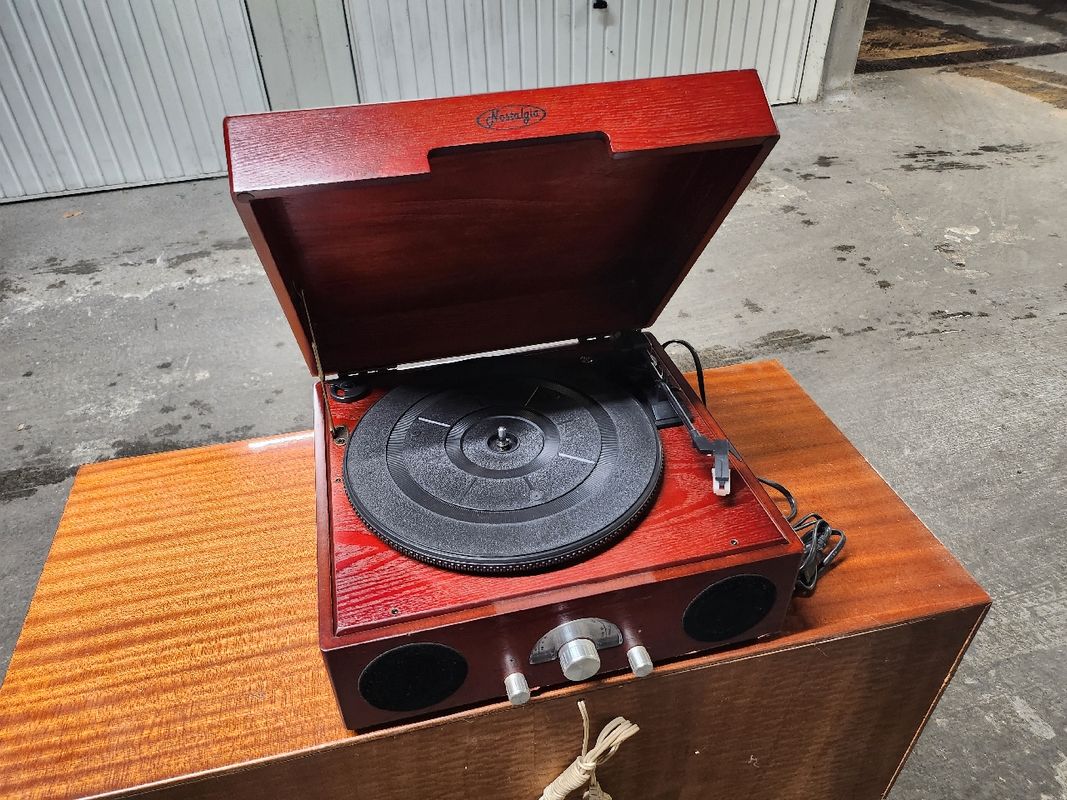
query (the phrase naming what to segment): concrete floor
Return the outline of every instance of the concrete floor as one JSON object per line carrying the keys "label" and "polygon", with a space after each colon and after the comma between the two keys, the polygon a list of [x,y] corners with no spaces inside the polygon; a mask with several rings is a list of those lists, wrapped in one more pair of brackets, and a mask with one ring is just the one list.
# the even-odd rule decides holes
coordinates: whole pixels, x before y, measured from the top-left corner
{"label": "concrete floor", "polygon": [[[1067,252],[1067,111],[992,82],[947,71],[919,70],[862,76],[850,92],[815,105],[777,109],[783,140],[654,329],[661,338],[683,336],[697,343],[710,363],[779,357],[892,485],[992,593],[996,604],[896,787],[895,798],[1067,798],[1067,651],[1067,552],[1061,524],[1067,505]],[[0,428],[0,668],[6,666],[77,465],[101,459],[306,428],[310,425],[309,377],[220,180],[214,180],[0,207],[0,406],[5,411]],[[1027,61],[1035,69],[1067,73],[1067,55]]]}

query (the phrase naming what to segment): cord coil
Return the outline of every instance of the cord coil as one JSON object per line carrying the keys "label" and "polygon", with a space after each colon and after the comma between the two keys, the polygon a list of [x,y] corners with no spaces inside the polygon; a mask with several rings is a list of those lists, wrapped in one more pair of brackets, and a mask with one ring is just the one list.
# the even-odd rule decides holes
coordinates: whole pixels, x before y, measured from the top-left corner
{"label": "cord coil", "polygon": [[640,731],[639,726],[620,716],[613,719],[603,728],[592,748],[589,748],[590,723],[585,701],[580,699],[578,706],[583,722],[583,742],[581,754],[554,780],[543,789],[540,800],[565,800],[570,794],[588,783],[589,787],[583,795],[583,800],[611,800],[611,796],[600,786],[596,776],[596,769],[612,757],[624,742]]}

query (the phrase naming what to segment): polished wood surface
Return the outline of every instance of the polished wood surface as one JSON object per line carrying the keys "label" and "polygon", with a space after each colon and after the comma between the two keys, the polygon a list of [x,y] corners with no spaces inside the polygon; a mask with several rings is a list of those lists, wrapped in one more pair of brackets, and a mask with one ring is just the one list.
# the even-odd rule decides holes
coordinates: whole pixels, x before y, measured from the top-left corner
{"label": "polished wood surface", "polygon": [[[738,71],[405,102],[239,116],[225,121],[232,196],[313,373],[316,369],[310,342],[312,330],[324,372],[338,373],[644,328],[652,323],[779,137],[756,72]],[[484,113],[491,109],[537,110],[506,125],[486,124]]]}
{"label": "polished wood surface", "polygon": [[[333,443],[326,432],[328,503],[332,516],[325,544],[332,556],[326,569],[334,581],[328,599],[334,614],[333,637],[370,628],[394,627],[397,634],[424,629],[428,623],[406,624],[426,617],[464,610],[463,620],[545,602],[538,593],[551,592],[553,602],[594,593],[599,582],[614,588],[641,585],[670,577],[670,568],[747,552],[737,563],[750,563],[791,551],[799,559],[800,545],[777,509],[765,510],[754,493],[765,496],[749,472],[736,464],[731,497],[716,497],[711,491],[711,459],[696,452],[681,425],[658,431],[664,451],[664,475],[654,503],[635,528],[603,551],[567,567],[526,575],[474,575],[448,571],[414,560],[390,548],[366,527],[349,502],[343,480],[345,446]],[[352,432],[364,415],[394,384],[415,380],[410,373],[398,376],[395,372],[367,379],[375,388],[365,399],[349,403],[331,400],[332,422]],[[538,360],[555,358],[573,364],[582,352],[595,359],[601,354],[592,346],[537,352]],[[725,436],[711,416],[702,427],[709,439]]]}
{"label": "polished wood surface", "polygon": [[988,597],[776,362],[764,362],[708,371],[709,399],[716,417],[756,470],[793,487],[803,510],[819,510],[849,534],[847,555],[810,598],[796,598],[781,637],[664,666],[643,681],[621,676],[553,691],[516,710],[503,703],[365,735],[348,734],[338,716],[316,641],[314,467],[312,436],[306,433],[104,463],[80,470],[0,695],[0,797],[63,798],[142,791],[154,797],[263,798],[532,797],[574,757],[581,735],[574,699],[587,698],[597,726],[622,713],[643,727],[602,773],[606,787],[618,797],[874,798],[887,789],[988,606]]}

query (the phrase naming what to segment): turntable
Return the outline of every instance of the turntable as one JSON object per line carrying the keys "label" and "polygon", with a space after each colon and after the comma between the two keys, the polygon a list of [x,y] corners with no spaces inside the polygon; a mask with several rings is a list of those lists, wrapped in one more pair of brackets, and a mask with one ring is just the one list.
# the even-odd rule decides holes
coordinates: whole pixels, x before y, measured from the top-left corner
{"label": "turntable", "polygon": [[519,706],[539,691],[622,670],[644,677],[659,662],[777,633],[788,606],[805,546],[647,327],[658,315],[778,138],[757,74],[743,71],[421,101],[232,117],[225,124],[233,197],[316,381],[320,643],[342,714],[348,727],[359,730],[507,698]]}

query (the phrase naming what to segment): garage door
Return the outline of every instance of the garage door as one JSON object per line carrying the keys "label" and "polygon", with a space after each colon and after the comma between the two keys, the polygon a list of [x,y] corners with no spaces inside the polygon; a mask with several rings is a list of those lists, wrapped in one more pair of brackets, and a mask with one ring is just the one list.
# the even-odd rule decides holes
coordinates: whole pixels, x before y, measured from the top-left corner
{"label": "garage door", "polygon": [[221,174],[225,171],[220,122],[225,114],[266,110],[266,99],[242,0],[0,0],[0,198],[7,200]]}
{"label": "garage door", "polygon": [[0,202],[66,193],[220,175],[226,171],[220,130],[223,115],[274,109],[396,100],[750,67],[757,68],[773,103],[812,99],[817,95],[835,0],[284,0],[0,0]]}
{"label": "garage door", "polygon": [[824,43],[834,4],[812,0],[564,0],[406,0],[347,0],[361,101],[373,102],[667,75],[713,70],[757,68],[772,104],[800,100],[805,70],[821,74],[822,54],[818,47],[809,52],[811,41]]}

